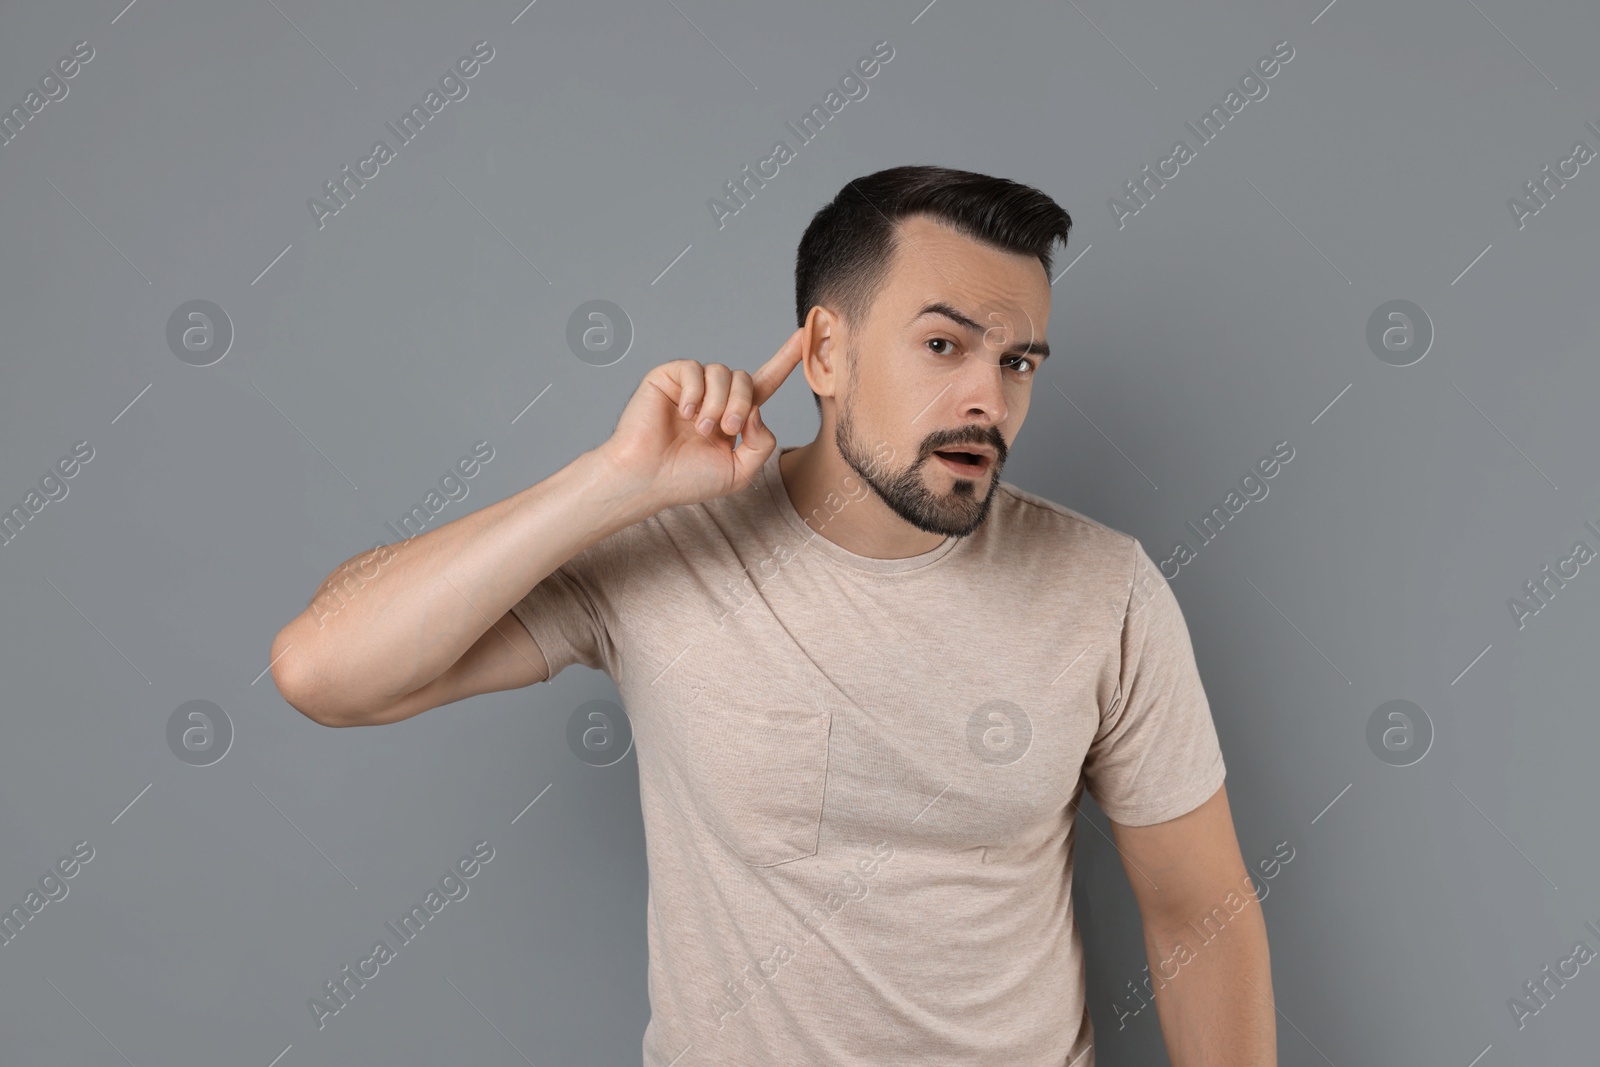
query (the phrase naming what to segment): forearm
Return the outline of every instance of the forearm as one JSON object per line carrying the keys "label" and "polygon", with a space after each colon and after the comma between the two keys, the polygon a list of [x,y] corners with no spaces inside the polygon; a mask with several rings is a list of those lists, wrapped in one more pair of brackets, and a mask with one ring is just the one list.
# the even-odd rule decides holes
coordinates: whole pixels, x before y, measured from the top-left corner
{"label": "forearm", "polygon": [[1188,923],[1146,923],[1146,946],[1155,987],[1155,1002],[1171,1067],[1277,1067],[1275,1014],[1266,931],[1259,903],[1247,894],[1247,905],[1221,928],[1203,931]]}
{"label": "forearm", "polygon": [[452,665],[533,586],[581,550],[655,511],[642,494],[615,483],[601,453],[591,450],[530,488],[423,534],[346,561],[325,580],[305,610],[280,631],[271,649],[275,682],[297,708],[332,720],[382,707],[432,681]]}

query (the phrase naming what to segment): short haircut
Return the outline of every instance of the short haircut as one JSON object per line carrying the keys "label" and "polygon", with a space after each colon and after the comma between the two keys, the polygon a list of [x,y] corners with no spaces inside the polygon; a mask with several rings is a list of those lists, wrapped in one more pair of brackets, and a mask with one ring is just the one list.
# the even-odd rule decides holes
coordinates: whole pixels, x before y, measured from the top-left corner
{"label": "short haircut", "polygon": [[[860,326],[886,281],[895,246],[895,225],[903,218],[920,214],[941,221],[964,235],[1004,251],[1038,257],[1048,277],[1055,239],[1065,246],[1072,221],[1068,213],[1042,191],[1011,180],[958,169],[926,165],[905,165],[880,171],[848,182],[811,220],[798,245],[795,274],[797,326],[803,326],[810,309],[819,303],[833,307],[848,325]],[[820,395],[812,393],[820,414]]]}

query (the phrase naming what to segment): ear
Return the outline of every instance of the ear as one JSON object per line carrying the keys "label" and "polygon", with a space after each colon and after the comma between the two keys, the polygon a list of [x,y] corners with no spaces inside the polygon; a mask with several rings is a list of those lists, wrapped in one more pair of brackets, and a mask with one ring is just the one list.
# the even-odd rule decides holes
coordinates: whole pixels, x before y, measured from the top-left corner
{"label": "ear", "polygon": [[837,391],[847,369],[840,362],[846,348],[843,323],[835,313],[821,305],[814,305],[808,314],[804,328],[802,365],[807,382],[811,389],[821,397],[837,397]]}

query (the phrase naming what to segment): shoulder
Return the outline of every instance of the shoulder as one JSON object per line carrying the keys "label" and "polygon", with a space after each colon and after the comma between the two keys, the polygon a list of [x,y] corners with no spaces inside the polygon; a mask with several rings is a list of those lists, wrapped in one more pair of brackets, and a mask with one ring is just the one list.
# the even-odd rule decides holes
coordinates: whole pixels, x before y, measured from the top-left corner
{"label": "shoulder", "polygon": [[999,484],[993,504],[996,532],[1002,536],[1023,543],[1035,542],[1047,550],[1069,550],[1074,556],[1097,566],[1127,572],[1141,549],[1135,537],[1072,508],[1002,480]]}
{"label": "shoulder", "polygon": [[1122,628],[1145,554],[1139,541],[1132,535],[1065,505],[1001,480],[992,501],[990,514],[967,557],[987,588],[1003,587],[1016,605],[1059,628],[1057,632],[1080,634],[1090,641],[1113,636]]}

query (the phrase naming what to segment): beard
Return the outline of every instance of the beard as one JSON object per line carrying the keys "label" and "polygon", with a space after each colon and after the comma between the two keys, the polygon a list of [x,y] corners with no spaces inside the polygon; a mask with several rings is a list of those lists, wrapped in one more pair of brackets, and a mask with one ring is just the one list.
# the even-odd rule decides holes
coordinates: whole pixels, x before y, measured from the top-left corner
{"label": "beard", "polygon": [[[903,468],[888,468],[873,456],[867,445],[856,436],[853,414],[855,351],[851,349],[849,385],[838,415],[834,443],[845,462],[897,516],[921,530],[949,537],[967,537],[986,520],[999,483],[1006,450],[1003,441],[990,440],[998,452],[995,459],[980,478],[955,477],[949,491],[936,491],[928,483],[947,476],[934,457],[932,447],[925,448]],[[987,479],[988,489],[980,499],[977,491],[982,480]],[[933,447],[948,447],[947,441]]]}

